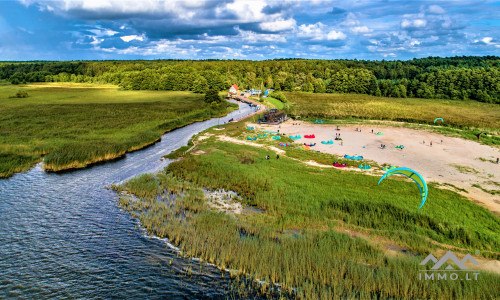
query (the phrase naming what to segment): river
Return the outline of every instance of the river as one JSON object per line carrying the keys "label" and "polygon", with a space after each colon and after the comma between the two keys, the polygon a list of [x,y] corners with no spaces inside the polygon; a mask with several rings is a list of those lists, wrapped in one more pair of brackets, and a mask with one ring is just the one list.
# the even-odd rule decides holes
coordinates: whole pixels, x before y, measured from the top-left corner
{"label": "river", "polygon": [[0,179],[0,298],[166,298],[170,299],[235,297],[230,290],[231,279],[214,267],[200,264],[190,259],[177,257],[176,252],[168,248],[165,241],[147,237],[137,222],[117,206],[117,194],[104,188],[114,183],[119,183],[142,173],[157,172],[169,164],[170,160],[160,160],[161,157],[182,146],[195,134],[208,128],[251,113],[253,109],[245,104],[240,104],[240,108],[225,117],[192,124],[165,134],[160,142],[144,149],[127,154],[124,158],[80,170],[62,173],[47,173],[42,170],[40,164],[30,170],[7,179]]}

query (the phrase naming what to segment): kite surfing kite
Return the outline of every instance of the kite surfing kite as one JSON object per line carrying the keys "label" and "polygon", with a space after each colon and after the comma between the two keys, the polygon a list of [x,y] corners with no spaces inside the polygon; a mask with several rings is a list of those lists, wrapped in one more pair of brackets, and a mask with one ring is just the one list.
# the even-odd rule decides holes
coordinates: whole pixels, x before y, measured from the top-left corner
{"label": "kite surfing kite", "polygon": [[435,123],[439,120],[441,120],[442,123],[444,123],[444,120],[441,118],[437,118],[434,120],[434,124],[437,124]]}
{"label": "kite surfing kite", "polygon": [[386,173],[383,176],[379,181],[378,183],[379,185],[382,181],[382,180],[392,175],[396,174],[400,174],[406,176],[411,179],[418,185],[421,195],[421,204],[419,208],[418,209],[422,208],[426,200],[428,192],[428,189],[425,181],[420,174],[408,168],[396,168],[391,170],[390,170]]}

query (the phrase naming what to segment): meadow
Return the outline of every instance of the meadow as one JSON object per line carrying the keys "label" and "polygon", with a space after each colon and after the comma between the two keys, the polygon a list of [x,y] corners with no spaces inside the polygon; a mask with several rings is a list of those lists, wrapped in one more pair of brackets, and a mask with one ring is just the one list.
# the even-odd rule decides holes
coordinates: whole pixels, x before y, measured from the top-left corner
{"label": "meadow", "polygon": [[[202,95],[185,92],[143,91],[125,91],[115,86],[83,84],[55,83],[14,86],[0,85],[0,178],[10,176],[14,173],[26,170],[43,159],[45,169],[49,171],[57,171],[74,168],[82,168],[94,163],[119,157],[130,151],[137,150],[155,142],[166,132],[190,123],[226,113],[228,109],[225,105],[216,108],[205,104]],[[27,98],[12,98],[20,90],[29,93]]]}
{"label": "meadow", "polygon": [[[421,210],[417,209],[419,203],[418,190],[414,183],[403,180],[389,180],[382,186],[377,186],[378,177],[366,175],[358,172],[308,166],[301,161],[312,160],[331,163],[339,158],[310,151],[286,149],[286,154],[277,160],[272,150],[220,141],[214,136],[194,143],[195,148],[181,159],[170,164],[162,173],[142,175],[114,189],[128,193],[119,197],[122,207],[138,218],[147,231],[161,237],[168,237],[172,243],[180,247],[184,255],[197,257],[231,271],[235,277],[258,279],[265,282],[258,287],[263,294],[268,294],[276,283],[281,287],[283,295],[307,299],[357,298],[494,299],[500,294],[499,275],[482,272],[480,279],[472,284],[462,281],[418,281],[419,262],[430,252],[449,247],[458,253],[479,250],[484,257],[500,259],[500,220],[486,209],[477,205],[456,193],[429,185],[432,201],[428,201]],[[212,209],[203,190],[230,190],[239,194],[235,200],[246,206],[242,214],[225,213]],[[225,134],[244,139],[248,135],[243,124],[228,124],[224,131],[209,131],[214,135]],[[389,246],[402,250],[395,254],[388,252]],[[271,155],[271,160],[264,160],[265,155]],[[263,140],[258,143],[272,143]]]}
{"label": "meadow", "polygon": [[[424,124],[432,125],[431,130],[472,140],[477,140],[475,134],[483,131],[489,133],[481,138],[481,142],[491,145],[500,145],[500,106],[496,104],[489,104],[472,101],[429,99],[376,97],[367,95],[349,94],[331,94],[292,92],[285,92],[288,101],[294,103],[292,110],[293,114],[312,120],[319,118],[329,122],[338,123],[344,121],[380,120],[385,121],[402,121],[409,125]],[[444,123],[433,127],[435,118],[444,118]]]}

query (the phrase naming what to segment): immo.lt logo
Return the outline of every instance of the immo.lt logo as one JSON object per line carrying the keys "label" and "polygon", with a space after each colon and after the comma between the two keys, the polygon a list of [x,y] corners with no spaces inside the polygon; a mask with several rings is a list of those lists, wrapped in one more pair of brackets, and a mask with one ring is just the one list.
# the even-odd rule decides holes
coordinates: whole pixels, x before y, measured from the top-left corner
{"label": "immo.lt logo", "polygon": [[[445,255],[438,260],[431,253],[419,264],[422,266],[426,266],[424,270],[419,270],[419,280],[478,280],[479,270],[468,269],[464,262],[468,261],[474,265],[479,265],[477,261],[469,254],[465,255],[460,261],[450,250]],[[435,264],[429,269],[427,265],[430,261]],[[451,261],[459,268],[457,269],[448,262]]]}

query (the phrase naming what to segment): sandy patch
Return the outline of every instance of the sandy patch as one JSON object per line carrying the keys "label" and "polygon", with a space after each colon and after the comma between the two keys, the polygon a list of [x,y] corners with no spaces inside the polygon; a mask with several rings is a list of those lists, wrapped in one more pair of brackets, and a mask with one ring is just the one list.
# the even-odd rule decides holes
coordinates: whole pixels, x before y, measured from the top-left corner
{"label": "sandy patch", "polygon": [[[280,125],[250,125],[260,130],[279,131],[288,135],[298,135],[315,134],[316,138],[312,139],[301,139],[294,142],[301,145],[305,141],[316,144],[315,149],[323,152],[342,156],[346,154],[353,155],[362,155],[366,159],[374,161],[378,163],[410,168],[417,171],[429,182],[449,183],[470,192],[465,196],[483,205],[496,214],[500,216],[500,195],[491,195],[471,186],[475,183],[486,189],[493,190],[499,189],[494,182],[500,182],[500,165],[492,163],[500,154],[499,149],[463,139],[449,137],[439,134],[426,131],[398,127],[362,125],[347,125],[341,126],[338,132],[335,125],[325,125],[300,122],[290,120]],[[343,145],[334,140],[337,132],[343,140]],[[333,145],[325,145],[320,142],[331,139],[335,141]],[[401,144],[405,146],[404,150],[399,150],[394,147]],[[385,150],[380,148],[380,144],[386,144]],[[361,132],[356,131],[355,128],[361,128]],[[384,135],[375,135],[380,131]]]}
{"label": "sandy patch", "polygon": [[218,211],[223,211],[234,215],[241,214],[243,210],[243,206],[239,202],[235,201],[235,192],[229,192],[225,191],[205,191],[205,194],[208,200],[208,205],[212,208]]}

